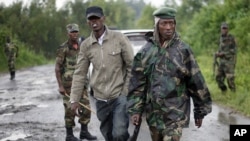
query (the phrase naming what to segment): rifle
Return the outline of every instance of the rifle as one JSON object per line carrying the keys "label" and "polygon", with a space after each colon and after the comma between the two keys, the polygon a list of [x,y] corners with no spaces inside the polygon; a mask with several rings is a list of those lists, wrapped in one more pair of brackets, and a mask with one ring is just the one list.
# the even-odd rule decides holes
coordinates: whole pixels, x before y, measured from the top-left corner
{"label": "rifle", "polygon": [[215,75],[216,65],[218,68],[219,64],[217,60],[217,56],[216,53],[214,53],[213,58],[214,59],[213,66],[213,78]]}
{"label": "rifle", "polygon": [[141,116],[142,116],[141,114],[139,120],[138,125],[135,125],[134,131],[132,136],[127,140],[129,141],[136,141],[140,130],[142,120]]}

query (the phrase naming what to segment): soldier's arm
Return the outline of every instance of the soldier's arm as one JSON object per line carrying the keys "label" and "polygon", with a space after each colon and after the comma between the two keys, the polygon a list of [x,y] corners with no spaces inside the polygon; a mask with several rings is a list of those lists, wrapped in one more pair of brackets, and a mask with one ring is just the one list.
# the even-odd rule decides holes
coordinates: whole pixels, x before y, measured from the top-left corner
{"label": "soldier's arm", "polygon": [[132,75],[130,79],[129,87],[129,91],[127,99],[128,99],[127,106],[128,113],[131,115],[138,114],[142,114],[143,110],[144,110],[144,106],[146,99],[146,92],[145,94],[146,88],[146,77],[144,73],[144,69],[142,65],[142,57],[140,51],[134,58],[134,59],[131,72]]}
{"label": "soldier's arm", "polygon": [[187,81],[187,87],[189,95],[192,97],[194,106],[194,117],[197,121],[197,119],[201,119],[209,113],[211,112],[212,108],[212,102],[211,98],[210,93],[206,84],[205,80],[193,55],[191,51],[189,55],[190,59],[190,60],[187,65],[190,72],[190,76],[186,79]]}
{"label": "soldier's arm", "polygon": [[65,92],[65,90],[62,83],[62,73],[64,57],[65,57],[64,53],[62,48],[58,48],[60,49],[57,49],[56,57],[55,68],[55,73],[59,89],[59,92],[62,94],[66,93]]}

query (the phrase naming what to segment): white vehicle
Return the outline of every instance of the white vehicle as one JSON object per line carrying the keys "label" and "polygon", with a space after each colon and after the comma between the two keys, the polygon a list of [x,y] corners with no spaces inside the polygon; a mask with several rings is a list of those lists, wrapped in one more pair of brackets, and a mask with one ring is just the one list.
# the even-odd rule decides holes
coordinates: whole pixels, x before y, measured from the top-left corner
{"label": "white vehicle", "polygon": [[153,29],[131,29],[127,30],[116,30],[122,33],[126,36],[127,36],[132,45],[134,51],[134,55],[135,54],[139,51],[142,46],[146,44],[145,34],[148,32],[153,31]]}

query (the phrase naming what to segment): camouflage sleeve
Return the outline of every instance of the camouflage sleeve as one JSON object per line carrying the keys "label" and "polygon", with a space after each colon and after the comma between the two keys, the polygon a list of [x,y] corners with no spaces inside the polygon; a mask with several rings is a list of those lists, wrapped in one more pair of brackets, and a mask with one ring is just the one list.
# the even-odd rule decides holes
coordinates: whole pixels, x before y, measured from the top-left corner
{"label": "camouflage sleeve", "polygon": [[65,57],[64,49],[61,47],[57,49],[56,54],[56,63],[60,64],[61,65],[62,65]]}
{"label": "camouflage sleeve", "polygon": [[7,56],[8,56],[9,52],[9,48],[7,43],[4,48],[4,51]]}
{"label": "camouflage sleeve", "polygon": [[211,98],[210,93],[207,86],[204,78],[195,59],[193,54],[191,50],[189,50],[188,60],[190,60],[187,64],[188,68],[190,72],[190,76],[187,79],[187,87],[189,95],[191,96],[193,101],[194,107],[194,118],[197,119],[201,119],[205,116],[212,111],[212,102]]}
{"label": "camouflage sleeve", "polygon": [[144,69],[142,65],[142,57],[141,53],[138,52],[134,59],[132,66],[132,70],[131,71],[132,77],[130,78],[129,89],[127,107],[128,113],[131,115],[136,114],[140,114],[143,112],[146,96],[146,92],[145,94],[146,88],[146,77],[144,73]]}

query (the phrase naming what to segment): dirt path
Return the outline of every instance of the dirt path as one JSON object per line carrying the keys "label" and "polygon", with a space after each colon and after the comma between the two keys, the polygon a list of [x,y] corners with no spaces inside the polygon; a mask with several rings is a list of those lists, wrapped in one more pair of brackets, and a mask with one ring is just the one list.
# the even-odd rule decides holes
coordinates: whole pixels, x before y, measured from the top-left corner
{"label": "dirt path", "polygon": [[[12,81],[9,80],[9,74],[4,74],[0,75],[0,141],[65,141],[65,133],[63,117],[63,110],[62,99],[57,90],[57,85],[54,73],[54,65],[46,65],[17,71],[16,75],[16,80]],[[250,124],[250,119],[244,117],[236,114],[227,109],[222,108],[215,105],[214,104],[212,113],[204,119],[203,126],[198,130],[194,125],[192,115],[191,118],[190,128],[184,129],[182,141],[229,141],[229,124]],[[92,114],[89,130],[97,136],[99,141],[104,141],[104,140],[99,130],[99,122],[94,114]],[[144,119],[140,132],[138,141],[150,141],[150,135]],[[80,129],[78,123],[75,129],[75,134],[78,138]],[[93,104],[95,99],[91,98],[92,109],[95,110]],[[132,134],[133,127],[131,124],[129,130]]]}

